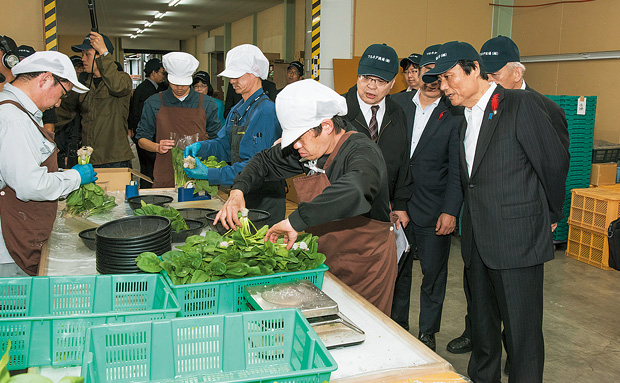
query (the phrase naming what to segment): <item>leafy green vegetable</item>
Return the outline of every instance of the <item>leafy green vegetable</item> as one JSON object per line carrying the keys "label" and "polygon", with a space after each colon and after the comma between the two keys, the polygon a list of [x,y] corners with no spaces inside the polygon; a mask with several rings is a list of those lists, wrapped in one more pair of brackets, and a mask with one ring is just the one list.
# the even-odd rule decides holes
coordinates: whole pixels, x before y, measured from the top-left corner
{"label": "leafy green vegetable", "polygon": [[[66,208],[70,214],[74,216],[79,215],[85,217],[92,215],[106,212],[117,206],[114,197],[107,195],[102,188],[94,183],[90,183],[81,186],[69,194],[66,199]],[[91,147],[82,147],[77,151],[78,155],[78,164],[83,165],[88,164],[93,150]]]}
{"label": "leafy green vegetable", "polygon": [[167,208],[151,204],[147,204],[143,201],[141,201],[141,208],[134,210],[134,215],[138,216],[151,215],[160,216],[165,217],[170,219],[171,223],[171,228],[177,233],[182,230],[188,230],[189,228],[185,220],[177,210],[171,207]]}
{"label": "leafy green vegetable", "polygon": [[[175,183],[176,187],[184,187],[190,180],[194,185],[194,194],[204,191],[211,195],[213,197],[217,195],[218,190],[217,186],[211,186],[207,180],[190,179],[184,171],[183,162],[183,149],[176,147],[171,149],[173,166],[175,178]],[[228,165],[225,161],[219,161],[218,163],[216,156],[210,156],[205,160],[200,159],[204,165],[210,168],[220,168]]]}
{"label": "leafy green vegetable", "polygon": [[277,244],[263,241],[268,228],[266,225],[257,231],[247,217],[242,217],[242,227],[235,231],[231,230],[222,236],[216,232],[210,231],[206,232],[204,236],[197,235],[188,237],[184,245],[165,253],[161,256],[161,260],[156,266],[155,253],[142,253],[136,260],[138,267],[145,272],[158,272],[163,268],[174,284],[199,283],[232,278],[238,278],[268,275],[281,272],[290,272],[317,269],[326,259],[324,254],[318,252],[318,237],[308,234],[301,234],[291,250],[287,250],[283,240],[279,239]]}

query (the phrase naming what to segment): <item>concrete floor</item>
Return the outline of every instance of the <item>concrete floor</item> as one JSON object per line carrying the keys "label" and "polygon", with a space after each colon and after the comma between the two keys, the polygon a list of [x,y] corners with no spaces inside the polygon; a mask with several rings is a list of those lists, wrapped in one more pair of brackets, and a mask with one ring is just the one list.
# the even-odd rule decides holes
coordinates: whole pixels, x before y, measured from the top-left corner
{"label": "concrete floor", "polygon": [[[549,383],[579,382],[614,383],[620,382],[620,298],[620,272],[602,270],[565,256],[563,250],[556,250],[555,259],[545,264],[544,327],[546,354],[544,382]],[[442,321],[442,331],[436,334],[437,346],[437,353],[453,365],[457,372],[467,376],[467,366],[470,354],[451,355],[446,349],[446,343],[463,332],[466,306],[462,285],[463,263],[460,251],[460,241],[458,237],[453,237],[449,264],[448,283]],[[410,321],[411,333],[417,336],[418,332],[417,326],[419,305],[419,283],[422,277],[419,262],[414,262]],[[502,382],[508,382],[508,377],[503,375]]]}

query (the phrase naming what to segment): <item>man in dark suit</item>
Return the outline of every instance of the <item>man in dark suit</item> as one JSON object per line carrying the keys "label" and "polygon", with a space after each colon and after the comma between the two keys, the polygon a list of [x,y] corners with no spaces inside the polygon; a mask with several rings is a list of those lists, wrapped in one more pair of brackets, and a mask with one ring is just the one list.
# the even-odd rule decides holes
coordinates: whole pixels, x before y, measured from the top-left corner
{"label": "man in dark suit", "polygon": [[404,113],[401,107],[390,98],[389,93],[395,83],[395,77],[398,72],[398,57],[394,49],[384,44],[373,44],[366,49],[359,62],[357,84],[351,88],[344,96],[347,102],[348,113],[344,118],[351,123],[356,130],[366,135],[378,144],[384,157],[387,167],[391,206],[393,211],[398,217],[396,225],[406,227],[409,221],[407,213],[407,202],[411,194],[409,188],[411,181],[408,161],[410,148],[407,138]]}
{"label": "man in dark suit", "polygon": [[[523,78],[525,67],[520,61],[520,55],[517,45],[509,38],[501,35],[491,39],[484,43],[480,51],[480,55],[490,80],[507,89],[519,89],[529,91],[536,95],[544,105],[545,109],[551,120],[552,125],[561,141],[567,153],[569,148],[569,135],[564,110],[552,100],[537,92],[526,84]],[[464,333],[459,337],[451,341],[448,345],[448,351],[455,353],[471,352],[470,329],[469,319],[466,315],[466,325]],[[562,218],[551,216],[552,230],[557,226],[557,222]],[[504,372],[508,374],[510,364],[508,356]],[[470,300],[469,293],[466,289],[466,298]]]}
{"label": "man in dark suit", "polygon": [[[161,60],[155,58],[146,62],[144,72],[145,76],[145,80],[136,87],[131,98],[128,119],[128,125],[132,138],[136,144],[136,148],[139,159],[141,173],[153,179],[153,170],[155,159],[155,153],[146,150],[137,145],[137,140],[135,139],[137,128],[141,118],[144,103],[150,96],[166,89],[162,85],[166,76]],[[140,188],[151,188],[152,184],[145,180],[140,179]]]}
{"label": "man in dark suit", "polygon": [[505,325],[508,351],[511,356],[511,383],[542,382],[544,362],[544,344],[542,331],[544,262],[553,259],[551,214],[561,217],[568,166],[568,156],[540,100],[532,93],[506,89],[489,81],[479,55],[470,44],[454,41],[444,44],[438,51],[435,68],[423,75],[423,81],[431,82],[439,78],[442,90],[454,105],[465,106],[465,121],[460,130],[461,149],[460,154],[461,180],[464,192],[461,245],[471,297],[472,353],[468,368],[469,377],[476,383],[499,382],[501,377],[501,323]]}
{"label": "man in dark suit", "polygon": [[[463,110],[452,106],[441,93],[438,81],[431,83],[423,83],[417,93],[397,93],[393,98],[403,109],[407,118],[407,132],[408,140],[411,144],[410,157],[410,168],[413,180],[411,197],[408,202],[408,211],[410,222],[406,229],[407,236],[412,247],[417,247],[423,276],[420,294],[419,333],[418,338],[434,351],[436,346],[435,333],[440,331],[443,302],[445,297],[447,278],[447,265],[450,249],[451,234],[454,230],[462,202],[462,193],[459,171],[459,142],[458,129],[463,119]],[[410,253],[397,280],[392,309],[392,319],[408,330],[409,309],[412,275],[413,257]],[[420,72],[423,74],[433,68],[437,50],[442,45],[434,45],[426,48],[420,60]]]}

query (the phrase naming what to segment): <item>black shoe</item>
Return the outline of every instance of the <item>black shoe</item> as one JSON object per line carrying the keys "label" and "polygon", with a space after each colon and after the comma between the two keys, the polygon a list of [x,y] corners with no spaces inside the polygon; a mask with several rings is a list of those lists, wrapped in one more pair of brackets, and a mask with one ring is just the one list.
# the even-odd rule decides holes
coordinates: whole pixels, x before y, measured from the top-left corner
{"label": "black shoe", "polygon": [[436,344],[435,335],[433,334],[419,333],[418,339],[434,352],[436,349]]}
{"label": "black shoe", "polygon": [[464,336],[460,336],[450,341],[447,346],[447,351],[448,351],[454,354],[460,354],[470,352],[472,351],[472,343],[470,338]]}
{"label": "black shoe", "polygon": [[503,373],[508,376],[510,371],[510,360],[508,355],[507,355]]}

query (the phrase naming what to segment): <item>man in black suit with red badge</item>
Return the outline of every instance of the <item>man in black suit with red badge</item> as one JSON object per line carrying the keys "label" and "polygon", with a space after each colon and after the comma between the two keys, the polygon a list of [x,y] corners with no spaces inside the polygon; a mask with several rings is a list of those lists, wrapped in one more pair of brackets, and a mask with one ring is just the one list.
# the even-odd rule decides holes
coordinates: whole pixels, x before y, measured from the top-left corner
{"label": "man in black suit with red badge", "polygon": [[499,85],[489,82],[477,51],[468,43],[453,41],[444,44],[438,51],[435,67],[423,75],[424,82],[441,81],[441,89],[454,105],[465,106],[465,121],[460,128],[460,170],[464,196],[461,238],[461,245],[471,297],[472,353],[468,368],[469,377],[476,383],[497,382],[501,381],[501,323],[505,326],[511,363],[510,383],[543,382],[544,344],[542,330],[544,262],[553,259],[551,215],[561,218],[569,160],[568,156],[540,100],[531,93],[517,90],[506,90]]}

